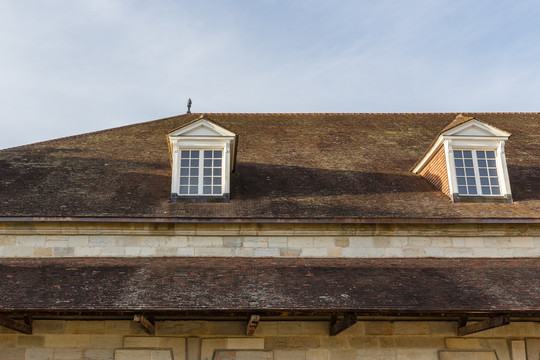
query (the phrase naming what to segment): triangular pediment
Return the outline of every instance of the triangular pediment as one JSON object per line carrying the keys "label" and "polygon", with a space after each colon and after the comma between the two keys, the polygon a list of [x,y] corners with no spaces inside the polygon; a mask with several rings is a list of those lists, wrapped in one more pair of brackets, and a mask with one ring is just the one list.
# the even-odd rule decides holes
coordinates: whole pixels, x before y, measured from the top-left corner
{"label": "triangular pediment", "polygon": [[473,118],[461,124],[446,131],[441,134],[444,137],[483,137],[507,137],[511,135],[511,134],[505,131],[499,129],[477,120]]}
{"label": "triangular pediment", "polygon": [[232,137],[236,136],[236,134],[209,120],[205,118],[201,118],[191,123],[176,129],[169,133],[169,136],[174,137]]}

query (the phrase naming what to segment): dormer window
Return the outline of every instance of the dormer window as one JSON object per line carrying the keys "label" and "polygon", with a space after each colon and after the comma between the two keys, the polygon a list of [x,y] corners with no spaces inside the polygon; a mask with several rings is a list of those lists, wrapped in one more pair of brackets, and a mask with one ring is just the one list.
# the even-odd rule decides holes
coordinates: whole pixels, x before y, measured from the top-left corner
{"label": "dormer window", "polygon": [[168,134],[172,165],[171,202],[219,202],[228,201],[230,197],[230,174],[234,168],[237,135],[233,133],[208,119],[203,116],[197,120],[177,129]]}
{"label": "dormer window", "polygon": [[412,171],[424,177],[456,202],[481,201],[493,201],[512,202],[511,192],[506,163],[504,148],[505,142],[511,134],[470,117],[468,118],[460,115],[444,129],[425,155],[415,166]]}

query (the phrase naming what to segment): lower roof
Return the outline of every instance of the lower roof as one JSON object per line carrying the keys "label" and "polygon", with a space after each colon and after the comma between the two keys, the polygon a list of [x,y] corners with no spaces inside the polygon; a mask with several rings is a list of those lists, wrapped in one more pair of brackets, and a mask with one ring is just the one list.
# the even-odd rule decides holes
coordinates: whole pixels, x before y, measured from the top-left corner
{"label": "lower roof", "polygon": [[391,314],[510,313],[539,316],[540,309],[540,259],[318,259],[186,257],[172,258],[65,258],[43,259],[0,259],[0,313],[117,314],[140,312],[156,314],[225,314],[229,313],[294,314],[328,314],[334,312],[355,312],[361,314]]}

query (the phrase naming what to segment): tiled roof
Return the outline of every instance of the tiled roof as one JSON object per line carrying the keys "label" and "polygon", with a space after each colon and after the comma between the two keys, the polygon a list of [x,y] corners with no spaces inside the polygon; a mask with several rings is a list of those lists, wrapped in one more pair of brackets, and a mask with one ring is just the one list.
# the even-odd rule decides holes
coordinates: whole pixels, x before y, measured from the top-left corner
{"label": "tiled roof", "polygon": [[192,258],[67,258],[45,259],[0,259],[0,313],[42,312],[71,313],[121,313],[137,311],[174,314],[197,312],[254,312],[268,313],[289,311],[308,314],[327,313],[334,311],[349,311],[381,314],[487,312],[501,312],[539,315],[540,311],[540,288],[532,285],[540,283],[540,259],[348,259]]}
{"label": "tiled roof", "polygon": [[400,219],[411,221],[430,219],[435,221],[507,219],[520,220],[540,219],[540,125],[540,113],[491,113],[465,114],[513,134],[505,146],[514,204],[455,204],[424,179],[409,171],[444,127],[455,120],[457,114],[216,114],[206,116],[239,135],[237,165],[231,184],[231,202],[223,204],[170,204],[170,166],[166,135],[170,131],[197,118],[200,114],[184,115],[0,151],[0,218],[30,218],[53,217],[76,218],[160,218],[176,220],[207,219],[230,221],[260,219],[334,221],[350,220],[369,221]]}

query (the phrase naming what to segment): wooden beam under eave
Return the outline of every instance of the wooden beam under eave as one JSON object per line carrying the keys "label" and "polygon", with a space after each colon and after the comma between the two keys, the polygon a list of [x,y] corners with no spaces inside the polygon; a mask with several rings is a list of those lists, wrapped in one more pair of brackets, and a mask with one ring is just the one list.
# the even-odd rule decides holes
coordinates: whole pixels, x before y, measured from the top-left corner
{"label": "wooden beam under eave", "polygon": [[494,328],[506,325],[510,323],[509,315],[502,315],[500,316],[491,318],[487,320],[478,322],[473,324],[458,327],[458,336],[463,336],[474,333]]}
{"label": "wooden beam under eave", "polygon": [[0,326],[2,326],[22,333],[27,334],[32,334],[32,328],[31,321],[27,320],[31,323],[26,323],[26,318],[30,319],[29,317],[25,317],[25,322],[16,321],[7,317],[3,316],[0,316]]}
{"label": "wooden beam under eave", "polygon": [[246,335],[249,336],[253,336],[256,329],[259,323],[260,317],[259,315],[251,315],[248,321],[246,328]]}
{"label": "wooden beam under eave", "polygon": [[334,320],[331,322],[330,331],[330,336],[334,336],[338,334],[352,326],[357,322],[357,318],[356,314],[352,313],[348,313],[340,320]]}
{"label": "wooden beam under eave", "polygon": [[150,320],[145,316],[141,314],[136,314],[133,319],[134,323],[147,333],[151,335],[155,335],[155,326],[154,322]]}

